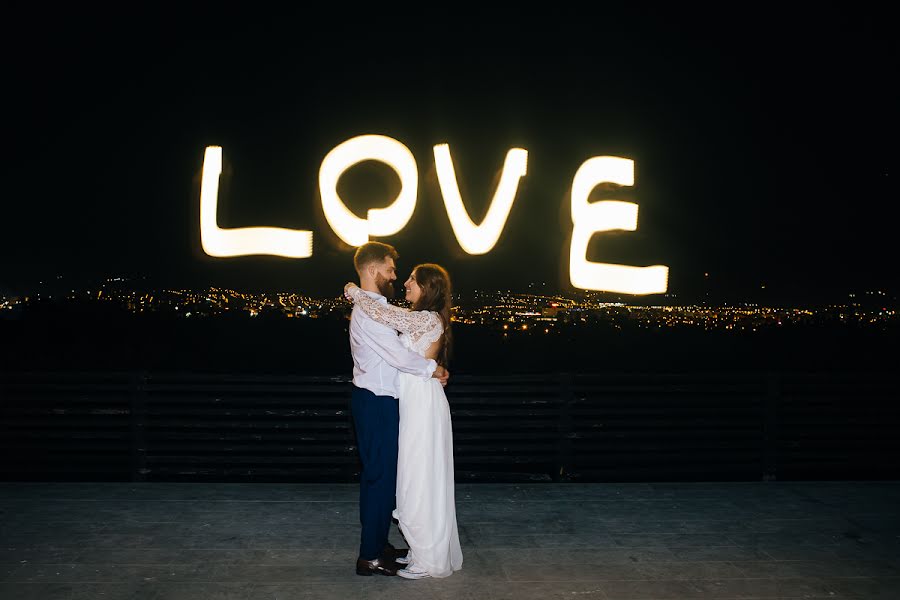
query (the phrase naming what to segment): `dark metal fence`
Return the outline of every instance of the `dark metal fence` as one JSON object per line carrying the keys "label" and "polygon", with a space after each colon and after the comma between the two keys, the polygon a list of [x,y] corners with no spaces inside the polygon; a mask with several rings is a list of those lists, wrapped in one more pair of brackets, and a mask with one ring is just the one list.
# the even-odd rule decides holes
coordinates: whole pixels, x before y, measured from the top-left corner
{"label": "dark metal fence", "polygon": [[[456,474],[459,481],[655,481],[827,479],[900,479],[900,412],[897,374],[882,373],[618,373],[515,376],[455,376],[447,390],[453,418]],[[0,478],[7,480],[288,481],[355,482],[359,469],[349,405],[348,377],[313,377],[139,373],[0,373]]]}

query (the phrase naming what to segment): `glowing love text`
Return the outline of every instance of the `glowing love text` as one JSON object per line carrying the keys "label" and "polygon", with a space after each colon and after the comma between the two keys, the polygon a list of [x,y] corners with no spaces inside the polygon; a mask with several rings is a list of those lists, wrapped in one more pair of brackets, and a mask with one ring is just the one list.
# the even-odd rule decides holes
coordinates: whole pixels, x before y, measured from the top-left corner
{"label": "glowing love text", "polygon": [[[385,237],[401,232],[415,211],[418,188],[418,169],[414,156],[404,144],[390,137],[379,135],[362,135],[345,141],[331,150],[322,161],[319,172],[319,186],[323,212],[328,223],[338,237],[350,246],[360,246],[373,237]],[[638,204],[616,200],[588,201],[591,191],[600,184],[611,183],[621,186],[634,186],[634,161],[612,156],[596,156],[584,161],[574,176],[571,194],[571,216],[573,225],[569,262],[571,283],[576,288],[632,294],[664,293],[668,287],[668,266],[657,265],[644,267],[588,261],[586,257],[589,240],[595,233],[617,230],[636,231]],[[310,258],[313,254],[313,231],[271,227],[220,228],[217,222],[218,180],[222,170],[222,147],[212,146],[205,148],[200,199],[201,244],[206,254],[216,257],[231,257],[249,255],[274,255],[293,258]],[[468,213],[459,190],[449,145],[439,143],[433,150],[438,181],[451,227],[462,249],[472,255],[486,254],[496,245],[516,197],[519,181],[527,172],[527,150],[515,147],[507,152],[500,179],[485,217],[480,224],[474,223]],[[349,210],[338,194],[337,183],[343,173],[362,161],[379,161],[394,169],[400,180],[400,192],[389,207],[369,210],[366,218],[359,218]]]}

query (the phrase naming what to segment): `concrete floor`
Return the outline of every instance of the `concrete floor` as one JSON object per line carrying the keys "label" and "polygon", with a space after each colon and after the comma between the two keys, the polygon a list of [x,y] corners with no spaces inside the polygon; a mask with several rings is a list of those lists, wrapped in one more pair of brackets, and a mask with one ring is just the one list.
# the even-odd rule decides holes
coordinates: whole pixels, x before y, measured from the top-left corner
{"label": "concrete floor", "polygon": [[[457,485],[457,510],[465,560],[463,570],[444,580],[409,581],[394,577],[357,577],[353,570],[358,545],[357,486],[349,484],[68,483],[0,483],[0,599],[41,599],[243,599],[247,600],[425,598],[530,600],[552,598],[612,600],[714,598],[829,598],[900,599],[900,482],[814,482],[808,483],[464,484]],[[403,544],[394,527],[392,542]]]}

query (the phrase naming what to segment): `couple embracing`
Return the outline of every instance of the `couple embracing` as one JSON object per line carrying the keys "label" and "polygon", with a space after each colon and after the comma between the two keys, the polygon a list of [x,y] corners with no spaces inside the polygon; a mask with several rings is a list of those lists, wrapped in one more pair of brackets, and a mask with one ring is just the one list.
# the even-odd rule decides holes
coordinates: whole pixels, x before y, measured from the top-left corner
{"label": "couple embracing", "polygon": [[[452,431],[449,407],[443,388],[448,379],[447,362],[450,340],[451,287],[448,273],[437,264],[419,264],[403,285],[411,311],[387,303],[393,293],[398,253],[391,245],[371,241],[357,248],[353,261],[361,283],[345,285],[344,295],[354,304],[349,331],[354,368],[351,405],[362,468],[360,479],[360,518],[362,529],[356,572],[360,575],[396,575],[409,579],[448,576],[463,566],[456,520]],[[409,550],[395,548],[387,541],[392,520],[396,520]]]}

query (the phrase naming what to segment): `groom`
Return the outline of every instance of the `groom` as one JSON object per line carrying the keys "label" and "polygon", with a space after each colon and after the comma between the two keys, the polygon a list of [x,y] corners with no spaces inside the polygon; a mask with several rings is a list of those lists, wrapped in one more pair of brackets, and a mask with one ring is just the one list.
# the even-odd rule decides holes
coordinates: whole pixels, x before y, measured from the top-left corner
{"label": "groom", "polygon": [[[354,365],[351,407],[357,438],[357,444],[362,465],[360,480],[360,519],[362,527],[360,548],[356,568],[357,575],[369,576],[374,574],[395,575],[398,567],[395,559],[403,560],[407,551],[394,549],[387,541],[396,498],[399,423],[398,388],[399,371],[425,377],[435,377],[445,386],[450,373],[431,359],[427,359],[404,347],[394,329],[376,322],[363,311],[354,307],[349,328],[350,345]],[[361,290],[384,304],[394,293],[392,282],[396,280],[395,261],[399,256],[394,247],[380,242],[368,242],[358,248],[354,256],[354,265],[359,277]]]}

